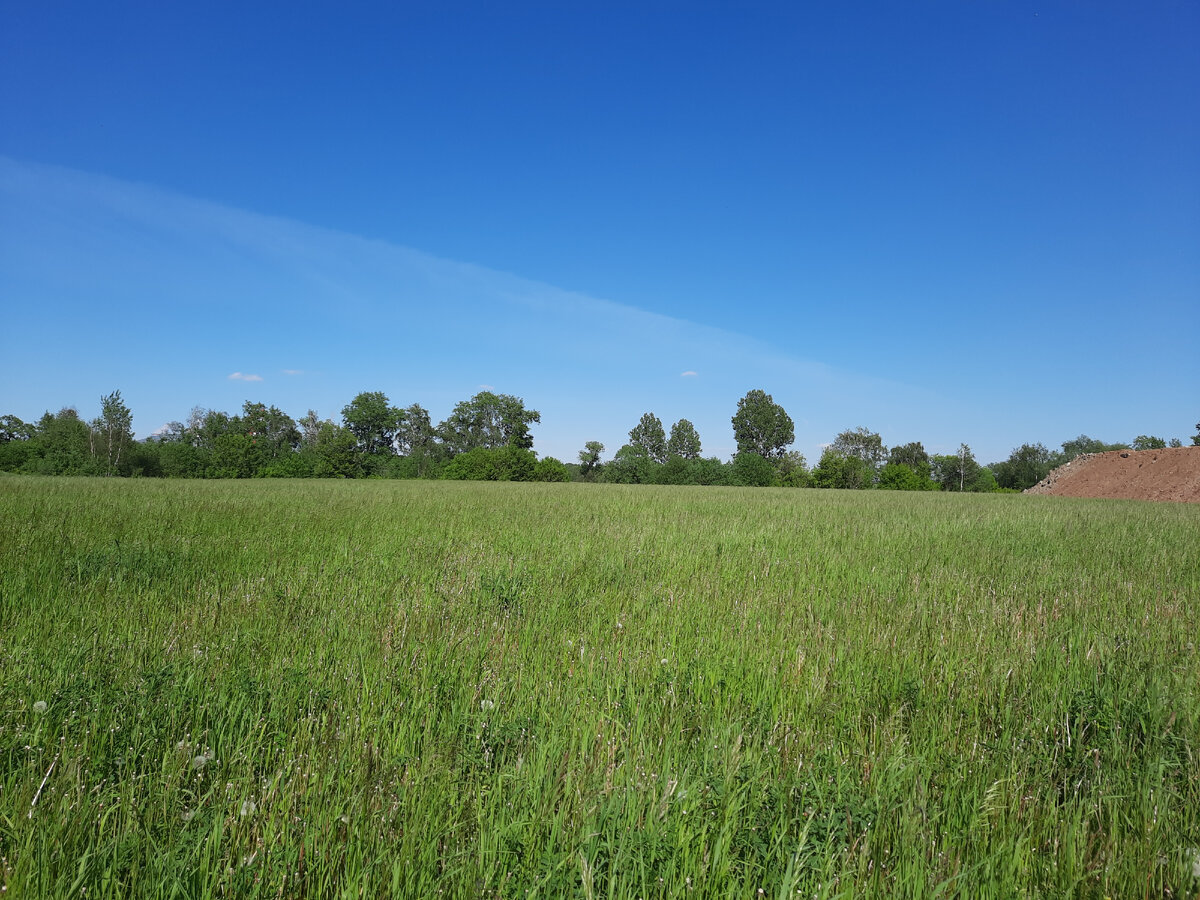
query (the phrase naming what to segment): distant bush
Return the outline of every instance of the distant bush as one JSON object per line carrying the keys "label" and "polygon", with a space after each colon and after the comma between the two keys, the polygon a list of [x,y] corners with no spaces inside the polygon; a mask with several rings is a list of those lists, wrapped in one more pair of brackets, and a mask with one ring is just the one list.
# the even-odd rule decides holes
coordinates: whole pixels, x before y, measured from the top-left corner
{"label": "distant bush", "polygon": [[479,447],[469,450],[456,456],[448,462],[442,472],[441,478],[452,480],[507,481],[532,481],[537,460],[532,451],[510,446],[492,449]]}
{"label": "distant bush", "polygon": [[781,482],[776,467],[767,459],[753,451],[742,451],[735,455],[732,464],[733,483],[744,486],[761,487],[780,486]]}
{"label": "distant bush", "polygon": [[935,491],[940,490],[940,485],[927,476],[923,477],[906,464],[898,463],[888,463],[881,469],[877,488],[887,490],[918,491]]}
{"label": "distant bush", "polygon": [[537,462],[534,467],[532,480],[542,482],[569,482],[572,477],[570,470],[563,462],[553,457],[545,457]]}

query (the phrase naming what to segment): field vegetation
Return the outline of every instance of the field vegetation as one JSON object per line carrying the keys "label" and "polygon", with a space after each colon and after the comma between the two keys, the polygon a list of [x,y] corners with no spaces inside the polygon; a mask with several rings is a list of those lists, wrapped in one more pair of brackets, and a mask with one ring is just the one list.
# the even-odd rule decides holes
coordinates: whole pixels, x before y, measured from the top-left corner
{"label": "field vegetation", "polygon": [[0,884],[5,896],[168,897],[1184,897],[1200,890],[1200,507],[991,494],[424,481],[144,480],[0,478]]}

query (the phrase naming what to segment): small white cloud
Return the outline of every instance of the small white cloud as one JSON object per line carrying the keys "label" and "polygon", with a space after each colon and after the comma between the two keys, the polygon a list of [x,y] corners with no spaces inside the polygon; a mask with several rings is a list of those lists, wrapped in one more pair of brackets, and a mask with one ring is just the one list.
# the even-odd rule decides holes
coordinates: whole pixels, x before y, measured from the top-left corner
{"label": "small white cloud", "polygon": [[247,374],[239,372],[235,372],[228,376],[229,380],[252,382],[259,382],[263,380],[262,376],[255,374]]}
{"label": "small white cloud", "polygon": [[491,391],[495,390],[494,386],[487,384],[482,384],[478,385],[478,390]]}
{"label": "small white cloud", "polygon": [[151,433],[154,436],[160,436],[169,432],[171,428],[170,423],[165,423]]}
{"label": "small white cloud", "polygon": [[284,369],[281,374],[292,376],[296,376],[303,375],[305,371],[298,369]]}
{"label": "small white cloud", "polygon": [[698,377],[698,372],[691,370],[686,371],[682,372],[680,377]]}

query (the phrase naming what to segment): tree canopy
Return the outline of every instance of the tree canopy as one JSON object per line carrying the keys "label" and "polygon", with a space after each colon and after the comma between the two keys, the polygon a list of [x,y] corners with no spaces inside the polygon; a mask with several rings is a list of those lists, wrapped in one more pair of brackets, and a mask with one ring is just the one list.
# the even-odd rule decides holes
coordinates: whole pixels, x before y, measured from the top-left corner
{"label": "tree canopy", "polygon": [[668,457],[673,456],[681,457],[685,459],[699,459],[701,455],[701,443],[699,435],[693,424],[688,419],[681,419],[673,424],[666,447]]}
{"label": "tree canopy", "polygon": [[738,403],[737,410],[731,420],[739,453],[751,452],[767,459],[779,457],[794,440],[794,423],[784,409],[773,401],[773,397],[758,388],[748,392]]}
{"label": "tree canopy", "polygon": [[662,465],[668,459],[667,440],[661,420],[654,413],[648,412],[643,414],[639,422],[629,433],[630,445],[642,449],[651,460]]}
{"label": "tree canopy", "polygon": [[477,448],[496,449],[506,446],[529,450],[534,444],[529,426],[540,422],[540,412],[526,408],[522,399],[508,394],[497,394],[491,391],[482,391],[468,400],[457,403],[450,416],[437,427],[437,435],[453,455]]}

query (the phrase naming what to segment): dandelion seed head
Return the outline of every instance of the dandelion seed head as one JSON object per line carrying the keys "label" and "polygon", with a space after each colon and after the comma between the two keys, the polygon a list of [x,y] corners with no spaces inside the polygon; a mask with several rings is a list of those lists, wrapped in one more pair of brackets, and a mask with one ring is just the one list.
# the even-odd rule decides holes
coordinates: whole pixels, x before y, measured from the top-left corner
{"label": "dandelion seed head", "polygon": [[33,703],[32,708],[35,713],[41,714],[46,712],[48,705],[45,701],[40,701],[40,700]]}

